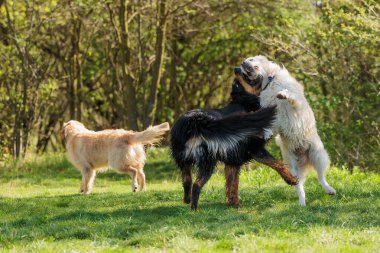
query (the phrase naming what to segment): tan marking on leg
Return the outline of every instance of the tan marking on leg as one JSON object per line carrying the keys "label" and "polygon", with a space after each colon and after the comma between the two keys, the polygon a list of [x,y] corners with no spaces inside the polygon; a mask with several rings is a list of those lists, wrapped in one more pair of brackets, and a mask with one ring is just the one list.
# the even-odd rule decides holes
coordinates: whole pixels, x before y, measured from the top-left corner
{"label": "tan marking on leg", "polygon": [[182,183],[184,191],[184,195],[183,200],[184,203],[188,204],[191,202],[192,194],[192,175],[191,173],[192,165],[185,165],[185,167],[181,169],[182,173]]}
{"label": "tan marking on leg", "polygon": [[272,168],[277,171],[280,175],[286,182],[287,184],[292,185],[297,185],[298,181],[297,177],[293,176],[285,164],[278,160],[269,159],[259,158],[255,158],[257,161],[271,167]]}
{"label": "tan marking on leg", "polygon": [[238,190],[239,180],[239,167],[235,167],[226,165],[225,168],[226,188],[227,205],[232,206],[238,206],[239,204]]}

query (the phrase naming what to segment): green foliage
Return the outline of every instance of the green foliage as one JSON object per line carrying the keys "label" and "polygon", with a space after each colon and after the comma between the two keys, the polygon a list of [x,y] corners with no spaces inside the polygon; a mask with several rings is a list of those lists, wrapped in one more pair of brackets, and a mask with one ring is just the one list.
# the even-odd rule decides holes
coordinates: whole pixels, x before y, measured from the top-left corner
{"label": "green foliage", "polygon": [[[293,76],[305,86],[306,95],[315,113],[320,134],[334,164],[346,164],[350,170],[356,165],[365,170],[379,170],[380,128],[379,67],[380,61],[379,50],[380,34],[379,14],[380,6],[378,1],[263,1],[247,1],[243,4],[232,0],[189,1],[173,0],[168,6],[165,53],[160,84],[153,92],[157,92],[155,123],[165,121],[174,122],[182,112],[195,108],[217,107],[228,102],[234,67],[248,56],[262,54],[285,66]],[[0,161],[17,156],[17,145],[25,153],[31,151],[59,150],[62,146],[56,133],[63,121],[77,118],[93,129],[116,128],[127,128],[135,119],[140,130],[147,115],[157,51],[158,1],[127,1],[126,20],[127,50],[121,42],[120,1],[1,1],[0,12]],[[133,119],[129,110],[133,106],[137,118]],[[124,56],[126,50],[130,55],[127,61]],[[135,98],[136,104],[127,103]],[[124,70],[130,79],[123,76]]]}
{"label": "green foliage", "polygon": [[[317,31],[313,34],[309,32],[310,38],[314,39],[314,51],[316,56],[320,57],[316,68],[321,74],[319,82],[326,85],[325,89],[326,97],[325,101],[318,99],[314,105],[317,113],[325,112],[324,119],[333,119],[328,124],[323,119],[320,130],[327,141],[333,137],[334,142],[326,143],[333,156],[337,157],[338,161],[345,161],[351,169],[354,165],[367,169],[378,167],[378,156],[376,151],[380,139],[379,124],[380,115],[376,105],[380,104],[378,76],[378,66],[380,58],[378,51],[379,36],[377,32],[379,28],[378,18],[376,13],[379,9],[379,5],[375,2],[369,2],[362,5],[344,2],[328,5],[321,10],[321,24],[324,28]],[[323,131],[325,123],[329,131]]]}
{"label": "green foliage", "polygon": [[276,172],[266,167],[254,166],[251,171],[242,170],[240,186],[241,209],[226,208],[224,193],[224,177],[222,171],[218,171],[206,185],[201,194],[199,212],[191,212],[189,206],[182,203],[182,190],[179,172],[173,165],[166,149],[153,149],[148,154],[149,158],[145,170],[147,177],[147,192],[130,193],[130,177],[108,171],[97,176],[92,195],[78,195],[81,177],[79,172],[70,165],[62,155],[47,154],[39,157],[30,157],[17,166],[11,165],[0,169],[0,251],[21,252],[65,252],[69,251],[86,252],[127,252],[131,251],[148,252],[229,252],[233,250],[241,252],[271,252],[275,251],[288,252],[374,252],[380,247],[379,186],[380,178],[378,174],[360,172],[355,169],[352,175],[345,170],[334,168],[328,171],[329,182],[337,189],[337,195],[332,197],[325,194],[313,173],[309,176],[306,186],[308,207],[299,207],[295,189],[286,185]]}

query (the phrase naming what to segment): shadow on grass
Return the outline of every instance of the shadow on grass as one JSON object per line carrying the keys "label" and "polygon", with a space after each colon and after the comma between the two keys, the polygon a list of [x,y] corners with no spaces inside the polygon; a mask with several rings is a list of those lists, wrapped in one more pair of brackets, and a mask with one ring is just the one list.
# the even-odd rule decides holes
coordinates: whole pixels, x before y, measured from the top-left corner
{"label": "shadow on grass", "polygon": [[274,233],[282,231],[292,231],[296,233],[305,233],[314,227],[324,226],[338,228],[354,228],[360,230],[380,226],[378,218],[376,200],[380,195],[379,191],[363,196],[359,200],[353,196],[349,199],[338,199],[333,203],[327,204],[323,203],[324,195],[310,197],[318,199],[305,208],[301,207],[283,191],[281,187],[274,187],[268,191],[254,190],[242,192],[243,204],[242,209],[228,208],[222,200],[222,189],[218,189],[219,198],[206,193],[201,194],[200,212],[190,212],[189,206],[181,203],[182,191],[172,191],[150,192],[133,194],[129,193],[123,194],[107,193],[87,195],[73,195],[50,197],[37,197],[17,199],[11,198],[0,198],[0,213],[3,218],[0,224],[0,243],[6,246],[19,242],[27,242],[47,238],[54,238],[54,240],[78,239],[105,240],[120,240],[129,245],[149,245],[154,238],[164,238],[184,234],[202,239],[219,239],[228,237],[232,235],[270,233]]}

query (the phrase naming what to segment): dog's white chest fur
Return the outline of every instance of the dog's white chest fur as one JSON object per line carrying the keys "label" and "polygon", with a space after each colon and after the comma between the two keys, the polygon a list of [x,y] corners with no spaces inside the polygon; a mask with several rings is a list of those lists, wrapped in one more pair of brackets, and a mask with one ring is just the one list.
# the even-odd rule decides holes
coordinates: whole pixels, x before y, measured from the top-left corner
{"label": "dog's white chest fur", "polygon": [[[314,115],[303,94],[302,90],[297,89],[298,83],[295,88],[289,81],[295,81],[294,79],[288,80],[290,78],[283,78],[280,73],[279,75],[260,95],[260,102],[262,107],[266,107],[276,105],[277,107],[277,116],[273,126],[273,130],[275,134],[280,134],[282,139],[288,143],[293,150],[299,147],[305,147],[310,142],[310,138],[313,138],[316,133],[316,128]],[[288,100],[277,98],[278,93],[283,93],[284,96],[292,96],[296,101],[297,105],[291,104]]]}

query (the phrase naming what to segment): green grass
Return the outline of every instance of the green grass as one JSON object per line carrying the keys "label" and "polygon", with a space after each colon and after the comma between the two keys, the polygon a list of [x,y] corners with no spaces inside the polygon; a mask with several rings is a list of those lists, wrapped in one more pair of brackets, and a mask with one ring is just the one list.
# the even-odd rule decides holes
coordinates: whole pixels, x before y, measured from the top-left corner
{"label": "green grass", "polygon": [[380,250],[380,175],[355,171],[351,174],[344,170],[333,168],[328,171],[327,178],[337,191],[337,195],[332,197],[325,194],[316,179],[315,173],[310,173],[306,186],[307,207],[299,207],[295,189],[286,185],[275,172],[268,168],[253,166],[251,171],[244,170],[241,175],[240,194],[242,207],[238,209],[226,208],[224,193],[224,179],[222,171],[217,172],[206,185],[200,197],[200,212],[191,212],[188,206],[182,203],[182,189],[178,172],[165,149],[157,149],[150,152],[145,170],[147,175],[147,192],[132,193],[130,189],[130,178],[110,171],[98,175],[91,195],[78,195],[81,176],[66,160],[63,155],[47,155],[37,158],[29,159],[25,163],[2,168],[0,172],[0,252],[126,252],[131,251],[154,252],[228,252],[232,251],[247,252],[372,252]]}

